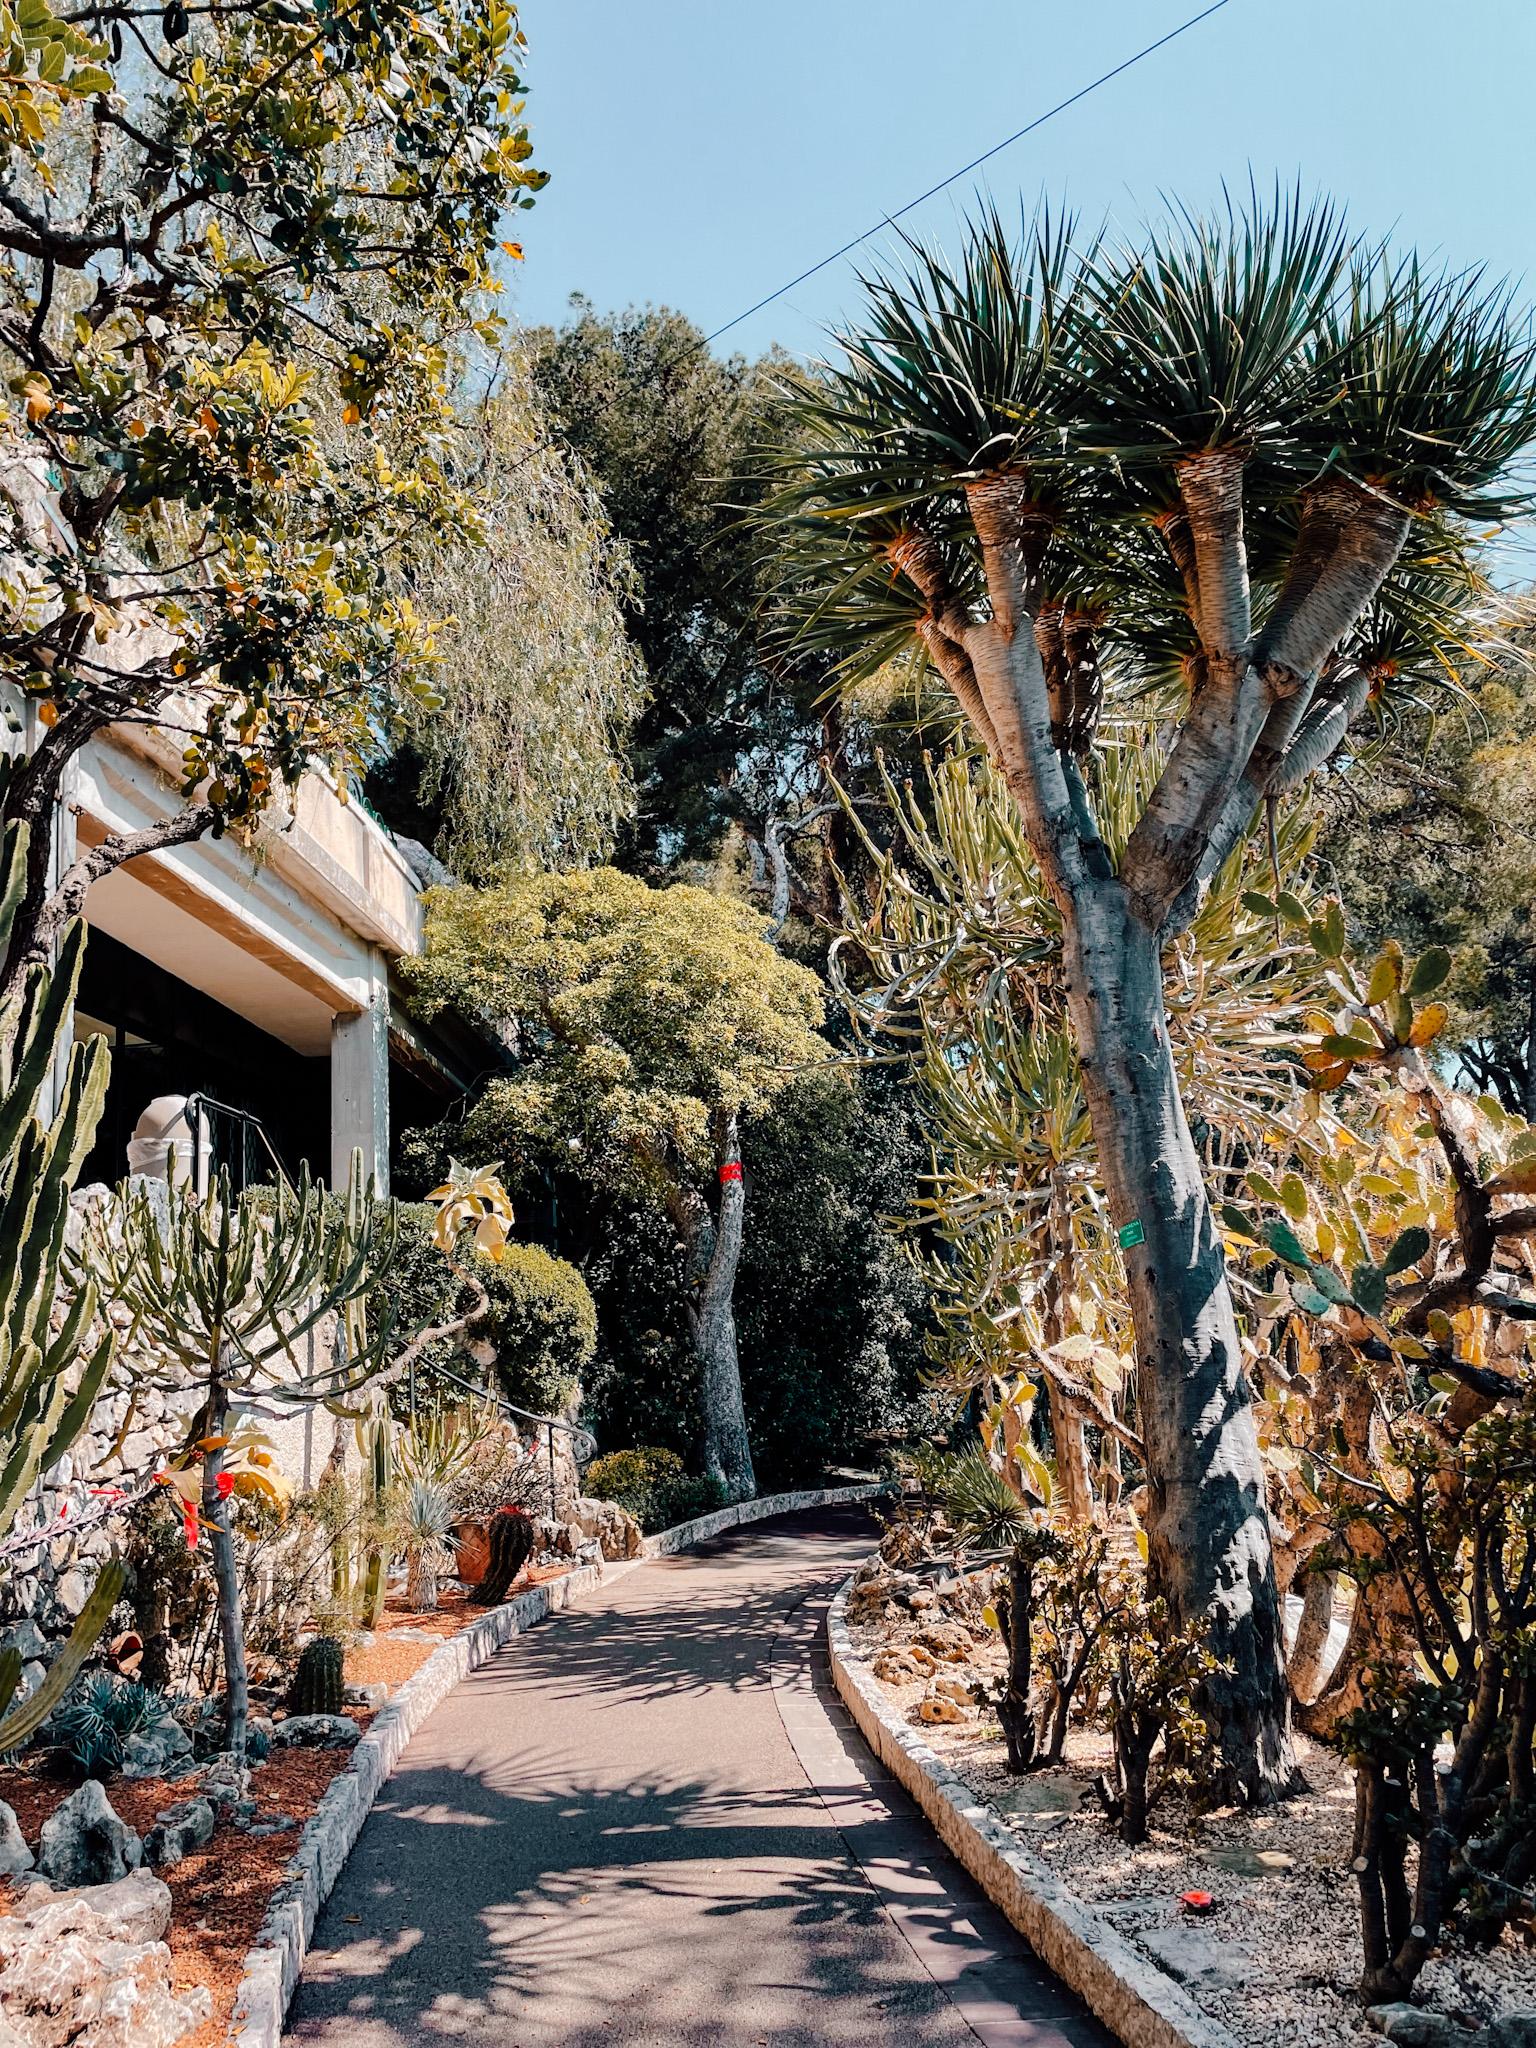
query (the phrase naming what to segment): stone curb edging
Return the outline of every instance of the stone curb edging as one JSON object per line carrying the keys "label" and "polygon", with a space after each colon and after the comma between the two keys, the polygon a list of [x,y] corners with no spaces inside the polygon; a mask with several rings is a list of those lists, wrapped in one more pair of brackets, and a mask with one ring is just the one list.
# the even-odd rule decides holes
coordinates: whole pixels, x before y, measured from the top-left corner
{"label": "stone curb edging", "polygon": [[1024,1847],[987,1806],[888,1705],[875,1680],[853,1651],[844,1617],[852,1579],[835,1596],[826,1622],[834,1683],[871,1750],[915,1799],[943,1841],[1042,1959],[1129,2048],[1239,2048],[1233,2035],[1199,2008],[1186,1991],[1147,1959]]}
{"label": "stone curb edging", "polygon": [[641,1556],[650,1557],[669,1555],[709,1539],[729,1529],[798,1510],[848,1503],[895,1491],[895,1482],[877,1482],[813,1491],[788,1492],[749,1500],[674,1526],[642,1540]]}
{"label": "stone curb edging", "polygon": [[[411,1679],[403,1683],[358,1742],[349,1766],[334,1778],[301,1833],[299,1843],[245,1959],[227,2040],[241,2048],[279,2048],[285,2016],[300,1974],[319,1909],[329,1895],[369,1812],[414,1732],[458,1683],[516,1636],[603,1583],[602,1567],[587,1566],[535,1587],[479,1617],[442,1642]],[[683,1550],[725,1530],[795,1510],[852,1501],[889,1491],[887,1484],[864,1484],[819,1491],[788,1493],[740,1503],[644,1538],[638,1561]]]}

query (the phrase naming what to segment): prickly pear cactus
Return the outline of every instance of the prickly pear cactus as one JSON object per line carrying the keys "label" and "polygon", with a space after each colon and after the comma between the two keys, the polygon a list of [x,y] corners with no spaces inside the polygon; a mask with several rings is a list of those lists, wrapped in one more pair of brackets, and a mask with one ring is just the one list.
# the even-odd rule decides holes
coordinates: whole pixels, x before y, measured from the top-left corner
{"label": "prickly pear cactus", "polygon": [[344,1692],[344,1647],[340,1641],[332,1637],[316,1636],[301,1651],[290,1698],[291,1709],[298,1714],[340,1714],[343,1708]]}

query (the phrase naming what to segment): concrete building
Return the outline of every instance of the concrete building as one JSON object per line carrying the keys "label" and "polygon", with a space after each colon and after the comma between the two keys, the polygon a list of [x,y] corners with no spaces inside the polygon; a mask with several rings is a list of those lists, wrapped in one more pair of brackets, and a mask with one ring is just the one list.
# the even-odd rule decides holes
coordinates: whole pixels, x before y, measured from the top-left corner
{"label": "concrete building", "polygon": [[[84,908],[91,935],[77,1003],[76,1036],[105,1032],[114,1045],[112,1084],[97,1143],[81,1180],[115,1182],[127,1170],[126,1147],[138,1115],[157,1096],[199,1094],[257,1119],[290,1175],[306,1161],[314,1175],[344,1188],[353,1148],[387,1190],[391,1128],[436,1121],[495,1059],[495,1049],[456,1027],[425,1031],[406,1016],[393,969],[422,941],[421,882],[406,854],[357,802],[343,802],[327,778],[315,772],[298,784],[291,810],[274,809],[250,844],[210,837],[135,860],[92,886]],[[179,809],[179,747],[169,734],[121,726],[93,741],[74,762],[57,818],[56,871],[109,835],[143,830]],[[242,1135],[239,1119],[213,1113],[215,1159],[242,1174]],[[257,1179],[269,1176],[253,1153]]]}

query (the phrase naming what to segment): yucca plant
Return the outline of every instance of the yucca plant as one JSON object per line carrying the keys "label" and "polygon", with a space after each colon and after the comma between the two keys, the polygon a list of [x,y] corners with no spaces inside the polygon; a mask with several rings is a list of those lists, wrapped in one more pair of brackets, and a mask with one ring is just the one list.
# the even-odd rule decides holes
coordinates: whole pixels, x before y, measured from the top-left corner
{"label": "yucca plant", "polygon": [[399,1522],[401,1542],[407,1558],[407,1600],[416,1611],[434,1611],[438,1606],[440,1575],[451,1568],[458,1548],[454,1530],[458,1515],[449,1488],[418,1479],[407,1486],[400,1505]]}
{"label": "yucca plant", "polygon": [[[1136,248],[1069,250],[1067,234],[1030,228],[1014,243],[991,214],[967,231],[957,263],[916,251],[905,274],[876,277],[834,364],[786,378],[758,523],[779,583],[785,629],[857,682],[896,657],[918,658],[940,679],[1010,795],[1062,932],[1062,989],[1136,1332],[1153,1594],[1167,1594],[1174,1631],[1207,1614],[1215,1660],[1208,1688],[1231,1797],[1273,1797],[1293,1775],[1280,1607],[1264,1530],[1264,1475],[1222,1249],[1168,1031],[1164,957],[1267,802],[1335,754],[1368,706],[1383,727],[1404,692],[1424,692],[1475,630],[1469,525],[1515,506],[1509,464],[1536,435],[1536,347],[1505,293],[1399,264],[1352,240],[1332,209],[1279,197],[1206,220],[1183,217]],[[1150,700],[1170,731],[1166,760],[1119,847],[1095,801],[1101,709],[1120,691]],[[1390,655],[1373,638],[1381,616],[1396,621]]]}

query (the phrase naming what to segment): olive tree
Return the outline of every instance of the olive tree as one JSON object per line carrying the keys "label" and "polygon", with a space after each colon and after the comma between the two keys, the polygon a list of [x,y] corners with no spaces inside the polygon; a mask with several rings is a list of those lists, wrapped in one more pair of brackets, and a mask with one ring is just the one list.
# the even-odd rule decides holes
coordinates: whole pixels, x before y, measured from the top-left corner
{"label": "olive tree", "polygon": [[482,891],[440,889],[429,893],[424,956],[401,965],[418,1007],[428,1017],[449,1004],[498,1028],[512,1046],[518,1071],[490,1084],[453,1142],[470,1157],[557,1159],[603,1189],[664,1208],[678,1233],[686,1277],[685,1312],[700,1371],[704,1466],[738,1500],[757,1490],[741,1393],[733,1299],[747,1209],[740,1150],[740,1122],[767,1108],[804,1067],[829,1055],[815,1029],[822,1017],[822,985],[810,971],[780,957],[768,942],[767,920],[738,902],[683,884],[660,890],[610,868],[559,876],[525,876]]}
{"label": "olive tree", "polygon": [[[1062,929],[1064,996],[1135,1323],[1152,1577],[1178,1624],[1209,1613],[1214,1650],[1231,1674],[1210,1681],[1229,1790],[1255,1799],[1276,1795],[1293,1775],[1281,1625],[1258,1442],[1222,1249],[1170,1046],[1162,957],[1262,808],[1305,786],[1368,709],[1385,714],[1424,668],[1436,637],[1460,634],[1467,528],[1511,503],[1506,471],[1536,430],[1532,339],[1502,293],[1355,245],[1330,208],[1280,201],[1209,221],[1184,217],[1130,249],[1079,252],[1048,222],[1015,247],[995,216],[968,230],[957,264],[917,252],[906,275],[876,277],[837,363],[785,384],[783,454],[761,518],[804,644],[842,653],[850,679],[914,654],[942,679],[1007,786]],[[1107,688],[1143,693],[1169,726],[1168,759],[1122,846],[1112,854],[1096,810],[1095,736]]]}

